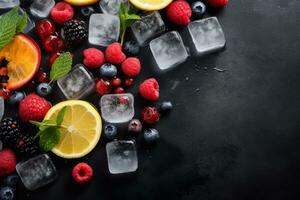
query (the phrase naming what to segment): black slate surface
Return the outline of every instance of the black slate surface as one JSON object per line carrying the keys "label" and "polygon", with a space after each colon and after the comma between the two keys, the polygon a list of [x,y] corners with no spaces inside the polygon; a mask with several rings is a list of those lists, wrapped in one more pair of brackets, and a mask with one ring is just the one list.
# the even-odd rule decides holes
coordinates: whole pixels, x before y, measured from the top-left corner
{"label": "black slate surface", "polygon": [[[17,190],[18,199],[42,200],[54,200],[70,199],[77,200],[106,199],[140,199],[221,200],[261,200],[282,200],[299,199],[300,169],[300,96],[299,92],[300,76],[300,59],[299,55],[300,39],[300,0],[231,0],[229,6],[221,12],[211,12],[206,16],[217,15],[227,37],[227,49],[220,53],[196,58],[192,57],[185,63],[173,70],[163,74],[155,73],[148,59],[143,59],[143,75],[137,79],[137,83],[141,82],[144,78],[154,76],[159,80],[161,88],[161,100],[171,100],[176,107],[171,114],[163,118],[156,126],[162,135],[158,144],[152,147],[146,146],[138,137],[139,170],[132,175],[112,176],[108,173],[105,151],[105,139],[103,138],[94,151],[84,158],[70,161],[63,160],[51,155],[58,169],[59,177],[57,181],[46,187],[33,192],[28,192],[21,188]],[[81,160],[91,164],[95,172],[93,180],[88,184],[79,186],[74,183],[71,177],[72,166]],[[137,110],[147,104],[137,96]],[[87,99],[97,104],[99,99],[96,95]],[[128,134],[124,131],[119,138],[127,138]],[[140,57],[147,57],[149,52],[147,49]],[[224,72],[217,72],[214,67],[227,70]],[[52,102],[58,101],[57,95],[51,98]],[[80,61],[82,56],[75,58]],[[137,86],[131,90],[136,91]]]}

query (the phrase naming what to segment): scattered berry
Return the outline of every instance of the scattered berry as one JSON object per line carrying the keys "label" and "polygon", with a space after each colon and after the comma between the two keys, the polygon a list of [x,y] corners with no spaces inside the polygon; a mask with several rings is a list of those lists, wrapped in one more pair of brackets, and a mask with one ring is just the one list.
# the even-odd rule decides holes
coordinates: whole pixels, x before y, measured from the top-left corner
{"label": "scattered berry", "polygon": [[114,87],[117,87],[121,85],[122,84],[122,80],[119,78],[115,76],[111,81],[111,85]]}
{"label": "scattered berry", "polygon": [[156,129],[152,128],[145,130],[144,135],[144,137],[145,141],[151,143],[157,141],[159,138],[159,133]]}
{"label": "scattered berry", "polygon": [[72,173],[73,179],[78,183],[84,183],[89,182],[92,178],[93,174],[93,170],[88,164],[81,162],[83,163],[79,163],[73,168]]}
{"label": "scattered berry", "polygon": [[0,177],[7,176],[11,174],[15,171],[16,163],[17,160],[16,155],[12,150],[8,149],[2,149],[4,150],[0,151]]}
{"label": "scattered berry", "polygon": [[49,57],[49,62],[48,60],[49,67],[53,67],[52,66],[55,61],[59,56],[61,53],[59,52],[56,52],[52,53]]}
{"label": "scattered berry", "polygon": [[88,7],[83,7],[81,8],[81,12],[82,16],[88,19],[89,18],[91,14],[95,13],[95,9],[94,11],[93,7],[87,6]]}
{"label": "scattered berry", "polygon": [[25,98],[25,93],[23,92],[18,91],[14,91],[14,93],[13,91],[8,100],[8,102],[11,106],[12,105],[18,104],[21,100]]}
{"label": "scattered berry", "polygon": [[10,91],[8,89],[2,88],[4,89],[0,89],[0,96],[5,100],[7,100],[8,99],[10,95]]}
{"label": "scattered berry", "polygon": [[200,1],[197,1],[193,3],[192,6],[192,13],[193,18],[197,19],[201,19],[204,15],[206,11],[206,7],[204,3]]}
{"label": "scattered berry", "polygon": [[39,95],[44,97],[49,95],[52,91],[52,87],[51,86],[49,83],[40,83],[37,87],[36,91],[38,94]]}
{"label": "scattered berry", "polygon": [[103,64],[100,68],[99,73],[100,71],[100,76],[110,78],[116,76],[118,71],[117,72],[117,67],[115,65],[107,63]]}
{"label": "scattered berry", "polygon": [[15,193],[13,188],[8,186],[4,186],[6,187],[1,187],[0,190],[0,200],[14,200],[15,198]]}
{"label": "scattered berry", "polygon": [[129,56],[135,56],[139,54],[140,48],[138,44],[134,41],[128,41],[123,44],[123,49],[126,55]]}
{"label": "scattered berry", "polygon": [[16,142],[20,136],[21,134],[19,122],[15,119],[9,117],[5,117],[7,118],[2,119],[0,129],[0,140],[4,142],[5,143],[10,146],[14,146]]}
{"label": "scattered berry", "polygon": [[107,62],[109,63],[116,64],[120,64],[126,59],[126,55],[122,52],[122,47],[120,43],[111,43],[107,48],[105,52],[105,57]]}
{"label": "scattered berry", "polygon": [[115,125],[111,124],[108,124],[104,126],[104,133],[107,139],[111,140],[115,138],[117,135],[117,127]]}
{"label": "scattered berry", "polygon": [[83,61],[84,65],[88,68],[98,68],[102,65],[104,64],[105,60],[104,55],[102,51],[95,48],[88,48],[83,51],[84,60]]}
{"label": "scattered berry", "polygon": [[123,87],[117,87],[116,89],[115,87],[114,93],[117,94],[121,94],[125,92],[123,91],[125,91]]}
{"label": "scattered berry", "polygon": [[56,32],[55,27],[55,25],[49,20],[45,19],[40,21],[39,21],[36,26],[36,32],[40,39],[43,40],[47,38],[48,36],[52,35]]}
{"label": "scattered berry", "polygon": [[68,21],[68,20],[72,19],[74,15],[74,11],[73,7],[69,4],[65,2],[58,2],[53,8],[51,12],[51,17],[54,22],[61,25]]}
{"label": "scattered berry", "polygon": [[187,1],[177,0],[173,2],[167,7],[166,12],[168,19],[173,23],[177,25],[180,25],[185,26],[189,24],[191,20],[190,19],[192,15],[192,11],[190,6]]}
{"label": "scattered berry", "polygon": [[49,102],[45,99],[35,94],[31,94],[27,96],[20,102],[19,109],[19,115],[22,120],[26,122],[31,120],[38,121],[42,121],[44,117],[50,108],[51,106]]}
{"label": "scattered berry", "polygon": [[134,82],[134,79],[130,78],[126,78],[128,79],[125,79],[124,83],[125,87],[129,87],[133,86]]}
{"label": "scattered berry", "polygon": [[147,106],[149,107],[144,108],[142,112],[142,117],[143,121],[147,123],[148,124],[153,124],[157,122],[158,120],[159,122],[160,114],[156,108],[155,107],[151,107]]}
{"label": "scattered berry", "polygon": [[73,19],[68,21],[63,25],[63,32],[64,38],[68,46],[72,47],[77,44],[79,44],[83,42],[87,39],[87,35],[88,33],[86,24],[84,21],[74,20]]}
{"label": "scattered berry", "polygon": [[224,7],[228,4],[228,0],[207,0],[207,2],[210,6],[220,8]]}
{"label": "scattered berry", "polygon": [[129,57],[131,58],[128,58],[122,63],[121,68],[124,74],[129,77],[135,77],[139,75],[141,70],[141,64],[139,59],[134,57]]}
{"label": "scattered berry", "polygon": [[31,81],[26,84],[26,88],[29,90],[34,90],[36,86],[36,82],[33,80]]}
{"label": "scattered berry", "polygon": [[20,181],[20,179],[18,175],[17,174],[13,174],[13,175],[8,176],[4,178],[3,183],[3,185],[8,186],[14,188]]}
{"label": "scattered berry", "polygon": [[112,88],[110,83],[109,80],[101,78],[102,79],[99,79],[96,83],[96,90],[98,94],[102,96],[102,95],[109,94],[111,92]]}
{"label": "scattered berry", "polygon": [[39,152],[39,147],[37,142],[34,138],[27,134],[22,135],[22,133],[16,142],[15,146],[17,153],[18,153],[24,158],[28,158],[33,157],[33,156],[38,154]]}
{"label": "scattered berry", "polygon": [[45,51],[49,53],[64,51],[65,47],[64,42],[61,37],[51,34],[53,35],[50,35],[43,40],[42,44]]}
{"label": "scattered berry", "polygon": [[139,86],[139,91],[141,95],[141,96],[147,100],[151,101],[155,101],[159,99],[159,85],[155,78],[151,78],[146,80]]}
{"label": "scattered berry", "polygon": [[39,70],[39,71],[35,77],[36,82],[38,83],[42,83],[47,82],[47,73],[42,71],[43,70]]}
{"label": "scattered berry", "polygon": [[128,125],[128,129],[131,133],[132,132],[138,133],[142,131],[142,125],[140,121],[141,120],[136,119],[132,119],[129,123]]}
{"label": "scattered berry", "polygon": [[173,105],[172,104],[170,101],[165,101],[161,103],[159,110],[161,113],[166,113],[172,110],[173,109]]}

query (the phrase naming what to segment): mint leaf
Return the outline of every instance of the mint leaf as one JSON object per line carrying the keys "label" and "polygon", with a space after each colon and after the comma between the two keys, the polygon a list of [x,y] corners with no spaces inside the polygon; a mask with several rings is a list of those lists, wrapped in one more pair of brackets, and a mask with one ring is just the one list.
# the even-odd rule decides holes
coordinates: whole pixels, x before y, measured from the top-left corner
{"label": "mint leaf", "polygon": [[16,29],[18,20],[18,11],[19,7],[15,7],[10,11],[1,16],[0,21],[0,48],[2,48],[8,44],[13,38],[13,37],[16,33]]}
{"label": "mint leaf", "polygon": [[55,60],[55,61],[52,66],[50,73],[50,77],[51,81],[55,81],[64,76],[71,70],[72,64],[72,56],[70,52],[66,52],[62,54]]}
{"label": "mint leaf", "polygon": [[62,108],[59,112],[56,119],[57,126],[61,126],[61,125],[63,121],[64,117],[67,107],[66,106]]}
{"label": "mint leaf", "polygon": [[24,15],[18,17],[18,21],[16,27],[16,33],[18,33],[23,32],[27,25],[28,21],[27,22],[27,17],[28,17],[26,13],[24,13]]}
{"label": "mint leaf", "polygon": [[40,133],[40,136],[39,145],[42,150],[46,152],[52,150],[59,142],[60,138],[60,134],[59,129],[58,129],[54,127],[50,127],[46,129],[45,129],[41,135]]}
{"label": "mint leaf", "polygon": [[38,127],[40,131],[42,131],[49,127],[57,127],[57,124],[55,124],[50,120],[43,120],[42,122],[32,121],[30,121],[30,123]]}

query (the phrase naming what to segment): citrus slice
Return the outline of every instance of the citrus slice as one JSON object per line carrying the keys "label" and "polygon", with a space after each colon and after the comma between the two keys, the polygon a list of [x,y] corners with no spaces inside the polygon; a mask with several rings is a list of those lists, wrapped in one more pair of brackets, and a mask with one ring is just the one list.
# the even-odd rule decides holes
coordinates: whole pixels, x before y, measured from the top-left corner
{"label": "citrus slice", "polygon": [[168,6],[172,1],[173,0],[129,0],[134,6],[142,10],[150,11],[159,10],[160,10]]}
{"label": "citrus slice", "polygon": [[18,34],[20,35],[15,36],[13,40],[10,43],[0,50],[0,60],[6,59],[8,62],[8,89],[13,90],[17,89],[21,87],[31,80],[39,68],[40,67],[41,55],[40,49],[33,39],[23,34]]}
{"label": "citrus slice", "polygon": [[58,113],[63,107],[67,106],[65,113],[63,121],[60,130],[60,141],[52,150],[53,153],[61,157],[70,159],[71,158],[78,158],[82,157],[86,155],[94,149],[100,139],[102,127],[102,121],[100,116],[96,109],[89,103],[85,101],[77,100],[67,100],[69,101],[64,101],[57,104],[50,109],[44,118],[56,122],[56,120]]}
{"label": "citrus slice", "polygon": [[66,2],[72,4],[70,5],[79,6],[84,6],[93,4],[99,1],[100,0],[63,0]]}

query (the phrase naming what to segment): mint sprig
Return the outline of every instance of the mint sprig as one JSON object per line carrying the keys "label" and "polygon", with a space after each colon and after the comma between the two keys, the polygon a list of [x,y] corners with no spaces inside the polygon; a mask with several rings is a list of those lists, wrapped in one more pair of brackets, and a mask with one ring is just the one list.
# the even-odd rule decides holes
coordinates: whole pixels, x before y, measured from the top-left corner
{"label": "mint sprig", "polygon": [[137,9],[133,7],[129,9],[129,7],[124,4],[126,3],[122,2],[120,6],[119,16],[120,20],[120,25],[121,37],[120,35],[121,44],[123,44],[127,28],[131,26],[134,22],[141,19],[142,18],[138,15],[137,14],[138,10]]}
{"label": "mint sprig", "polygon": [[63,126],[62,125],[62,124],[66,110],[69,107],[63,107],[58,113],[56,120],[54,122],[50,120],[44,120],[41,122],[34,121],[30,121],[30,123],[38,127],[39,131],[35,137],[39,137],[39,145],[42,150],[46,152],[51,150],[59,143],[60,137],[60,129],[63,128],[68,128]]}
{"label": "mint sprig", "polygon": [[27,18],[26,14],[20,15],[19,14],[19,7],[16,7],[11,10],[0,17],[0,49],[7,45],[9,43],[10,43],[14,36],[19,33],[23,31],[27,25]]}
{"label": "mint sprig", "polygon": [[51,68],[50,75],[51,82],[54,81],[55,81],[64,76],[71,70],[72,66],[72,56],[70,52],[64,52],[66,53],[62,53],[54,62]]}

